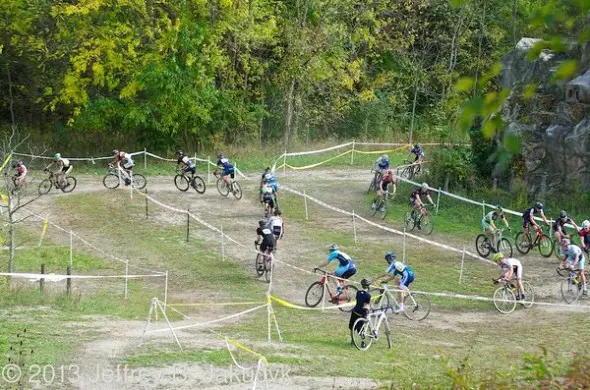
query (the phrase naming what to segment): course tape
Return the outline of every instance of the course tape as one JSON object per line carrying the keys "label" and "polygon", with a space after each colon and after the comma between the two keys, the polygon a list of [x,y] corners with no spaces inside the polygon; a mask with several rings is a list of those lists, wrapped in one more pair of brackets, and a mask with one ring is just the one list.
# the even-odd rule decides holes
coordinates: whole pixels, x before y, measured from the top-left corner
{"label": "course tape", "polygon": [[227,306],[250,305],[260,305],[266,303],[264,302],[222,302],[218,303],[214,302],[211,302],[207,303],[181,303],[171,304],[169,303],[165,306],[170,307],[189,307],[210,306]]}
{"label": "course tape", "polygon": [[352,150],[348,150],[338,155],[325,160],[314,164],[312,164],[305,166],[299,166],[299,167],[288,165],[290,164],[283,164],[287,167],[291,169],[298,170],[303,170],[313,168],[324,164],[335,159],[339,158],[352,152]]}
{"label": "course tape", "polygon": [[0,276],[29,279],[34,280],[38,280],[42,279],[57,282],[66,279],[98,279],[121,278],[134,279],[138,278],[155,277],[163,277],[166,275],[158,274],[134,275],[71,275],[49,274],[21,273],[7,273],[1,272]]}
{"label": "course tape", "polygon": [[309,151],[284,153],[279,158],[279,159],[284,157],[285,156],[297,156],[315,154],[321,153],[333,150],[342,148],[347,146],[351,146],[354,142],[350,142],[346,143],[330,147],[322,149]]}
{"label": "course tape", "polygon": [[[352,302],[346,303],[339,305],[335,305],[325,306],[324,308],[318,307],[309,307],[297,305],[280,298],[271,295],[269,299],[285,307],[301,310],[321,311],[326,310],[338,310],[341,308],[354,306],[357,302]],[[326,299],[324,296],[322,299]]]}

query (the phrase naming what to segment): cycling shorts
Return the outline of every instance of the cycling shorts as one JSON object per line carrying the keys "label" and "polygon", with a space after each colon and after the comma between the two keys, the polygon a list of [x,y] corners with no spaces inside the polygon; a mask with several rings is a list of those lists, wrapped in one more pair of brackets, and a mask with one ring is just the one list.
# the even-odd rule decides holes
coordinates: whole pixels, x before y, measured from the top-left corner
{"label": "cycling shorts", "polygon": [[522,266],[513,266],[513,274],[516,275],[517,280],[518,279],[522,279],[523,269],[522,271]]}
{"label": "cycling shorts", "polygon": [[336,273],[336,277],[337,276],[343,279],[348,279],[352,276],[356,274],[357,270],[356,268],[349,268],[341,274],[339,276],[338,271],[337,269]]}
{"label": "cycling shorts", "polygon": [[528,228],[530,223],[529,216],[528,214],[524,215],[523,216],[523,228]]}
{"label": "cycling shorts", "polygon": [[130,169],[134,167],[134,165],[135,165],[133,160],[126,160],[122,165],[124,169]]}
{"label": "cycling shorts", "polygon": [[235,176],[235,168],[233,167],[228,167],[223,169],[223,176],[231,175],[229,176],[233,179]]}
{"label": "cycling shorts", "polygon": [[264,253],[265,252],[273,252],[274,248],[274,243],[270,242],[268,242],[265,240],[264,239],[260,246],[260,251]]}
{"label": "cycling shorts", "polygon": [[414,273],[412,272],[405,272],[402,276],[400,283],[401,286],[409,287],[409,286],[414,280]]}
{"label": "cycling shorts", "polygon": [[70,165],[68,166],[63,166],[61,172],[62,170],[62,172],[67,174],[67,173],[71,172],[71,171],[73,167],[74,166]]}
{"label": "cycling shorts", "polygon": [[193,174],[196,174],[196,168],[195,166],[189,167],[190,166],[186,166],[182,169],[186,172],[189,172]]}
{"label": "cycling shorts", "polygon": [[[583,254],[578,262],[578,270],[584,270],[585,264],[585,256],[584,258]],[[574,259],[568,257],[568,261],[570,265],[573,265],[574,261]]]}
{"label": "cycling shorts", "polygon": [[270,205],[268,206],[272,208],[276,207],[275,206],[275,203],[273,199],[272,198],[270,199],[263,199],[263,203]]}
{"label": "cycling shorts", "polygon": [[280,238],[282,234],[282,230],[281,226],[273,226],[273,234],[275,237],[275,239],[279,239]]}

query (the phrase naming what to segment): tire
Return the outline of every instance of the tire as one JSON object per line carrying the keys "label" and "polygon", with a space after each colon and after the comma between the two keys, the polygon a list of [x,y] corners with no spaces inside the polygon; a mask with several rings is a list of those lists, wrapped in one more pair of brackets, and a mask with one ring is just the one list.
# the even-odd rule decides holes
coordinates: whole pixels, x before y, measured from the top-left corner
{"label": "tire", "polygon": [[360,317],[355,321],[351,330],[351,336],[353,343],[357,349],[361,351],[365,351],[369,349],[374,339],[373,334],[373,330],[371,322],[368,319]]}
{"label": "tire", "polygon": [[513,256],[513,249],[511,244],[508,239],[504,238],[503,238],[499,241],[497,251],[503,253],[505,257],[510,258]]}
{"label": "tire", "polygon": [[177,174],[174,178],[174,183],[177,189],[183,192],[187,191],[189,188],[189,182],[188,178],[184,175]]}
{"label": "tire", "polygon": [[133,174],[132,185],[133,183],[134,188],[140,190],[146,187],[147,183],[146,177],[141,174]]}
{"label": "tire", "polygon": [[308,289],[305,296],[305,300],[306,306],[311,307],[316,307],[321,301],[323,297],[324,293],[324,288],[323,284],[318,281],[312,284]]}
{"label": "tire", "polygon": [[110,174],[105,175],[103,179],[103,184],[106,188],[111,189],[116,189],[120,184],[118,175],[113,173],[108,173]]}
{"label": "tire", "polygon": [[66,180],[66,184],[65,186],[61,188],[61,191],[65,193],[70,193],[76,188],[77,182],[76,178],[71,176],[68,176],[64,179]]}
{"label": "tire", "polygon": [[410,211],[408,212],[407,212],[404,218],[404,220],[406,231],[412,231],[415,227],[416,226],[414,218],[411,215],[411,211]]}
{"label": "tire", "polygon": [[381,207],[378,209],[381,211],[379,211],[381,215],[381,219],[384,220],[387,215],[388,211],[388,209],[385,201],[383,201]]}
{"label": "tire", "polygon": [[261,276],[265,273],[264,265],[263,256],[262,254],[257,254],[255,265],[256,272],[259,278]]}
{"label": "tire", "polygon": [[516,298],[514,294],[510,288],[500,287],[494,291],[493,300],[494,305],[499,312],[503,314],[509,314],[515,310],[516,306]]}
{"label": "tire", "polygon": [[411,167],[408,166],[403,169],[400,176],[403,178],[411,179]]}
{"label": "tire", "polygon": [[[356,294],[358,290],[355,286],[349,285],[348,285],[343,288],[343,290],[342,294],[346,294],[346,301],[338,301],[339,309],[340,311],[345,312],[351,312],[354,307],[351,303],[355,301],[356,297]],[[342,305],[347,305],[345,306],[340,306]]]}
{"label": "tire", "polygon": [[377,184],[376,183],[376,176],[375,174],[368,188],[367,194],[369,194],[373,193],[376,189]]}
{"label": "tire", "polygon": [[432,233],[434,226],[434,222],[432,216],[433,215],[429,215],[429,221],[427,225],[426,226],[423,222],[423,218],[422,217],[419,221],[419,226],[421,231],[427,235],[429,235]]}
{"label": "tire", "polygon": [[368,291],[371,296],[372,301],[375,308],[380,309],[386,311],[391,308],[391,306],[388,294],[384,294],[380,297],[379,297],[382,293],[381,294],[381,289],[377,288],[373,288]]}
{"label": "tire", "polygon": [[486,236],[485,234],[481,234],[476,237],[475,244],[477,252],[480,256],[486,258],[489,256],[491,249],[489,241]]}
{"label": "tire", "polygon": [[386,328],[385,333],[388,345],[388,348],[391,349],[392,347],[391,330],[388,322],[387,319],[384,321]]}
{"label": "tire", "polygon": [[269,283],[270,283],[272,275],[272,272],[274,272],[274,262],[272,262],[272,257],[268,255],[264,265],[265,275],[265,280]]}
{"label": "tire", "polygon": [[381,199],[375,203],[375,207],[372,211],[372,216],[375,216],[380,209],[380,208],[384,206],[384,202]]}
{"label": "tire", "polygon": [[216,185],[217,188],[219,193],[223,196],[227,197],[229,193],[229,188],[225,183],[222,176],[219,178],[218,179]]}
{"label": "tire", "polygon": [[[553,249],[554,249],[553,253],[558,260],[562,260],[563,255],[560,255],[560,243],[559,243],[555,240],[553,240]],[[567,276],[567,274],[565,274],[561,276]]]}
{"label": "tire", "polygon": [[238,200],[240,200],[242,197],[242,190],[240,184],[236,181],[234,181],[232,185],[232,193],[234,197]]}
{"label": "tire", "polygon": [[43,195],[47,194],[51,190],[52,186],[50,179],[44,179],[39,185],[38,189],[39,195]]}
{"label": "tire", "polygon": [[525,299],[524,301],[521,301],[521,303],[525,308],[529,308],[533,306],[535,297],[535,291],[533,287],[529,282],[525,281],[523,281],[523,287],[524,291]]}
{"label": "tire", "polygon": [[523,255],[526,255],[530,250],[531,249],[527,241],[526,236],[523,231],[520,231],[515,237],[515,245],[518,252]]}
{"label": "tire", "polygon": [[581,285],[575,285],[572,283],[570,284],[569,278],[561,282],[560,288],[562,297],[566,303],[571,304],[576,302],[582,294],[582,290]]}
{"label": "tire", "polygon": [[431,309],[431,304],[430,299],[426,295],[419,293],[411,293],[404,298],[404,309],[403,313],[408,319],[417,321],[421,321],[428,317]]}
{"label": "tire", "polygon": [[195,191],[200,194],[204,194],[206,190],[206,185],[203,179],[199,176],[194,176],[193,180],[191,184]]}
{"label": "tire", "polygon": [[547,236],[541,236],[539,239],[538,248],[540,253],[543,257],[547,258],[551,256],[553,252],[553,240],[552,240]]}

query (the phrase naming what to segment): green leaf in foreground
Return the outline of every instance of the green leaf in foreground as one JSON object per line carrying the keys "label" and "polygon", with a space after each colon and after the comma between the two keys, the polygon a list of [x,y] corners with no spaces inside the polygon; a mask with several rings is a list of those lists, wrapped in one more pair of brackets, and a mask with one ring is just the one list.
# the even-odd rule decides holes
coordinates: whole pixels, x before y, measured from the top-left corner
{"label": "green leaf in foreground", "polygon": [[459,92],[463,92],[471,90],[473,88],[474,82],[473,78],[469,77],[461,77],[457,82],[454,87],[455,91]]}
{"label": "green leaf in foreground", "polygon": [[563,80],[571,78],[575,75],[578,65],[577,61],[572,59],[573,60],[568,60],[562,63],[558,68],[554,74],[553,77],[554,80]]}

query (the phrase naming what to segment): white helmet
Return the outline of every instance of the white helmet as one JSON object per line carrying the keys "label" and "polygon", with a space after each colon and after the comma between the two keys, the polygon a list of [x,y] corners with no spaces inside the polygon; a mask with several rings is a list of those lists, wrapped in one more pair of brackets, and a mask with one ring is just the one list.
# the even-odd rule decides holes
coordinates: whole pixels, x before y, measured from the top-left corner
{"label": "white helmet", "polygon": [[588,220],[584,220],[582,223],[582,227],[587,229],[590,228],[590,221]]}
{"label": "white helmet", "polygon": [[389,160],[389,158],[387,154],[384,154],[381,156],[383,160]]}
{"label": "white helmet", "polygon": [[421,185],[421,187],[423,190],[427,190],[429,188],[427,183],[425,182],[424,181]]}

